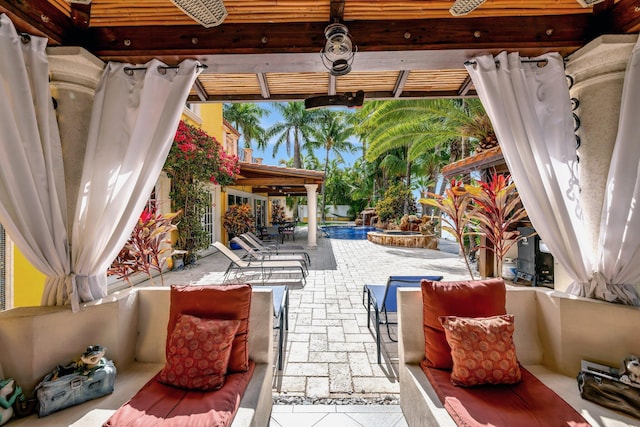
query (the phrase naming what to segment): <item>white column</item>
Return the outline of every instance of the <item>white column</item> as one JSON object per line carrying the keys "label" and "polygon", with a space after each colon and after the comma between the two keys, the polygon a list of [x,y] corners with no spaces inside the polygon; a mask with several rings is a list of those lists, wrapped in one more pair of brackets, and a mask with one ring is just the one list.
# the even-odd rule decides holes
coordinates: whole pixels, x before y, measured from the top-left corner
{"label": "white column", "polygon": [[[77,47],[49,47],[47,51],[51,76],[50,83],[52,94],[57,103],[56,112],[60,133],[65,173],[65,183],[67,195],[67,212],[68,224],[72,224],[75,213],[76,203],[83,167],[85,149],[95,90],[105,64],[99,59],[84,49]],[[71,241],[71,227],[69,227],[69,241]]]}
{"label": "white column", "polygon": [[317,192],[318,184],[305,184],[305,188],[307,189],[307,193],[308,217],[308,247],[317,247]]}

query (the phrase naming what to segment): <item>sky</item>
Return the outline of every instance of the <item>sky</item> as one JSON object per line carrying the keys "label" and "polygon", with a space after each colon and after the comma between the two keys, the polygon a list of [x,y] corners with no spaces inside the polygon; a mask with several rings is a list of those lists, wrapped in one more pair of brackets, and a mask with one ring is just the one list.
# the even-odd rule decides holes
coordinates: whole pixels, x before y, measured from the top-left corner
{"label": "sky", "polygon": [[[268,146],[265,151],[257,148],[255,142],[253,144],[253,157],[263,157],[263,164],[275,166],[280,166],[280,160],[289,160],[293,155],[293,145],[291,148],[291,153],[287,155],[285,144],[282,144],[274,157],[273,154],[273,148],[276,141],[269,141]],[[275,123],[282,120],[282,115],[268,102],[257,104],[261,107],[269,111],[269,115],[261,119],[261,126],[266,130]],[[353,165],[356,159],[363,155],[360,148],[355,153],[342,153],[345,164],[349,166]],[[323,165],[325,154],[324,149],[316,150],[315,154]],[[357,139],[353,139],[353,144],[359,147],[360,145]],[[330,153],[330,160],[335,158],[335,154]],[[240,145],[244,148],[244,140],[241,140]]]}

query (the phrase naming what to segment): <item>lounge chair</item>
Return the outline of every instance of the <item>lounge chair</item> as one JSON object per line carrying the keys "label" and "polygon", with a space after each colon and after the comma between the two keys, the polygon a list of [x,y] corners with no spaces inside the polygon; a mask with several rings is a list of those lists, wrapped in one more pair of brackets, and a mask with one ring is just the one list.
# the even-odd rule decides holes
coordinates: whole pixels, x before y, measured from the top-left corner
{"label": "lounge chair", "polygon": [[230,261],[230,263],[224,275],[224,281],[229,282],[229,275],[232,273],[238,273],[244,271],[256,271],[261,274],[257,280],[263,284],[267,283],[272,277],[273,273],[277,271],[282,274],[287,274],[294,273],[303,285],[306,284],[306,273],[304,267],[300,261],[271,261],[267,260],[261,261],[247,261],[240,258],[232,251],[220,242],[217,241],[212,245]]}
{"label": "lounge chair", "polygon": [[303,254],[276,254],[269,252],[263,252],[256,249],[249,245],[246,241],[239,237],[235,237],[230,240],[238,245],[248,253],[244,258],[247,256],[251,259],[258,261],[270,260],[283,261],[297,261],[301,262],[305,269],[308,275],[308,266],[306,258]]}
{"label": "lounge chair", "polygon": [[392,312],[397,312],[397,289],[401,287],[419,287],[423,279],[427,280],[438,281],[442,280],[443,276],[390,276],[385,285],[375,284],[365,284],[363,290],[363,303],[368,310],[367,323],[367,327],[370,328],[373,308],[373,317],[375,324],[377,351],[377,362],[381,365],[381,349],[380,326],[385,324],[390,341],[398,341],[391,336],[389,325],[398,323],[388,321],[388,313]]}
{"label": "lounge chair", "polygon": [[278,255],[287,254],[304,255],[305,258],[308,265],[311,265],[309,253],[305,251],[303,247],[299,246],[270,246],[263,244],[263,242],[256,238],[253,233],[243,233],[240,237],[244,240],[251,246],[257,250],[261,252],[268,252],[273,253]]}
{"label": "lounge chair", "polygon": [[247,232],[242,235],[248,235],[261,246],[272,248],[276,248],[280,249],[280,248],[288,250],[304,250],[305,248],[299,245],[281,245],[277,241],[265,241],[257,236],[251,232]]}

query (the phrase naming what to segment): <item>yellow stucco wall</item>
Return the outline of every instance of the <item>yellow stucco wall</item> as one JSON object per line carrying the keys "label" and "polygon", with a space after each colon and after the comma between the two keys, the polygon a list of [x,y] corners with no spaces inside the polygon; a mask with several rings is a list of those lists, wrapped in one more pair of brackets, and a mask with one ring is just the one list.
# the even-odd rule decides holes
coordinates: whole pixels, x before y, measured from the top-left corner
{"label": "yellow stucco wall", "polygon": [[208,103],[206,104],[200,104],[200,115],[202,119],[202,123],[200,127],[208,134],[214,137],[218,142],[223,143],[223,104],[219,103]]}
{"label": "yellow stucco wall", "polygon": [[28,261],[15,245],[13,246],[14,285],[13,289],[14,297],[14,307],[35,306],[40,305],[44,289],[45,276],[34,267]]}

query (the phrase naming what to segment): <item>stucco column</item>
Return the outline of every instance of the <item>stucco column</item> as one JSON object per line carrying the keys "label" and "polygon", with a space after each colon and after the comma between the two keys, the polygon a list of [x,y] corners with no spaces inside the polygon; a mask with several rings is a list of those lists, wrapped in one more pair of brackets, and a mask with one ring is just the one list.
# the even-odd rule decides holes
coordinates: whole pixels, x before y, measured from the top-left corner
{"label": "stucco column", "polygon": [[304,184],[307,191],[308,221],[308,247],[317,247],[317,192],[318,184]]}
{"label": "stucco column", "polygon": [[65,181],[67,197],[67,214],[68,224],[72,224],[82,171],[87,138],[95,90],[105,64],[99,59],[84,49],[77,47],[49,47],[47,52],[49,59],[51,93],[56,102],[56,114],[60,132],[65,172]]}
{"label": "stucco column", "polygon": [[[607,177],[618,126],[621,96],[625,70],[638,35],[605,35],[597,38],[569,56],[565,72],[574,79],[574,83],[570,91],[572,98],[576,98],[579,104],[575,112],[580,121],[580,126],[576,133],[580,138],[581,144],[577,151],[579,158],[579,179],[581,190],[581,200],[585,229],[583,244],[589,248],[594,260],[598,250],[601,217]],[[564,290],[570,279],[556,262],[555,283],[557,289]]]}

